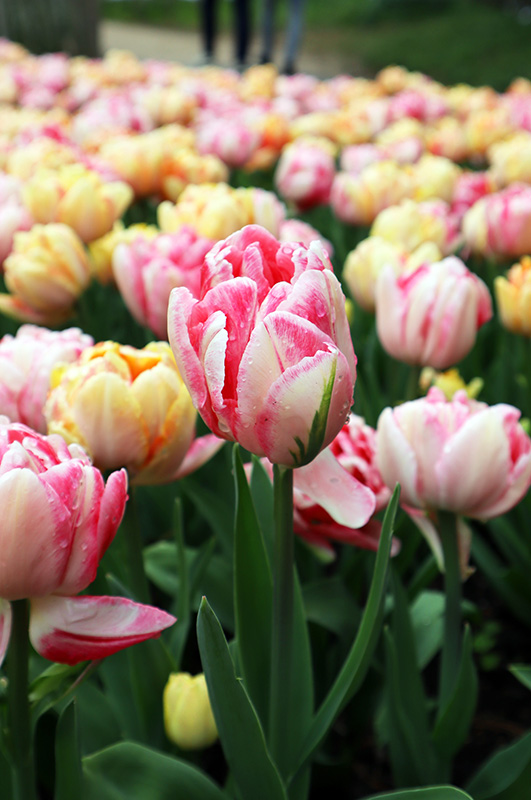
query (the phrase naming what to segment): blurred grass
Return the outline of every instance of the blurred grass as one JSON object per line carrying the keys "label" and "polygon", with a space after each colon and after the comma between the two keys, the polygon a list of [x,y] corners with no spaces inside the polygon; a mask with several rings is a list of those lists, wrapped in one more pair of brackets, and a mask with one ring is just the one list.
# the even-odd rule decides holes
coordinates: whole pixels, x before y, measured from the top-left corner
{"label": "blurred grass", "polygon": [[[326,48],[334,48],[336,52],[354,56],[364,74],[373,74],[386,65],[393,63],[424,72],[447,84],[466,82],[475,85],[489,84],[499,90],[504,90],[515,76],[531,77],[531,62],[530,58],[531,26],[523,23],[531,21],[531,6],[516,5],[516,0],[512,6],[477,0],[339,0],[307,0],[306,15],[306,46],[314,48],[317,56]],[[102,0],[102,11],[106,18],[154,25],[173,26],[185,29],[197,28],[199,17],[198,3],[187,0]],[[220,25],[227,27],[231,22],[230,2],[220,2]],[[278,27],[284,24],[286,3],[279,3]],[[254,19],[259,20],[259,0],[255,0]]]}

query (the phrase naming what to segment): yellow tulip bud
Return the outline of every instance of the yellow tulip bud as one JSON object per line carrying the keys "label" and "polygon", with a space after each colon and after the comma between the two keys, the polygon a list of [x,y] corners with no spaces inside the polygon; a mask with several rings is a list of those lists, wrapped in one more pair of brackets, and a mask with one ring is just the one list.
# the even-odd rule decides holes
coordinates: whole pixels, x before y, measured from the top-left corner
{"label": "yellow tulip bud", "polygon": [[184,750],[193,750],[207,748],[216,741],[218,735],[214,718],[211,707],[205,678],[204,674],[193,676],[188,673],[171,673],[163,693],[163,707],[165,730],[169,739]]}
{"label": "yellow tulip bud", "polygon": [[88,258],[82,243],[74,231],[65,224],[50,224],[48,225],[34,225],[30,231],[15,233],[13,250],[4,263],[6,288],[22,303],[43,316],[55,317],[64,315],[87,287],[90,281],[90,268]]}
{"label": "yellow tulip bud", "polygon": [[162,342],[151,343],[141,350],[111,342],[104,342],[85,349],[76,362],[58,367],[51,375],[51,389],[45,409],[49,433],[59,433],[69,444],[77,442],[89,453],[95,465],[104,470],[125,466],[136,484],[157,484],[173,480],[189,449],[195,434],[196,411],[178,370],[169,344]]}
{"label": "yellow tulip bud", "polygon": [[97,173],[86,169],[81,164],[70,164],[60,168],[56,171],[46,169],[38,170],[33,177],[28,180],[23,190],[23,198],[26,205],[38,223],[61,222],[70,226],[85,243],[99,238],[111,230],[114,223],[124,212],[132,200],[133,194],[131,187],[121,181],[104,182]]}
{"label": "yellow tulip bud", "polygon": [[499,275],[494,282],[494,287],[499,316],[502,324],[509,331],[526,336],[531,337],[531,257],[523,256],[519,262],[511,267],[507,274],[507,278]]}

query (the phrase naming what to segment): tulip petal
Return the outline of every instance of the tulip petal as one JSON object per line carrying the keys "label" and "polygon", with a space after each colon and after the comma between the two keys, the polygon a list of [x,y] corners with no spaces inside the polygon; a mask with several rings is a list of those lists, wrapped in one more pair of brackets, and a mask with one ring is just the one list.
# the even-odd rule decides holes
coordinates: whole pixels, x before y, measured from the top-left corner
{"label": "tulip petal", "polygon": [[377,464],[385,483],[390,489],[400,482],[401,488],[401,495],[405,503],[414,506],[421,505],[417,490],[418,474],[418,467],[415,453],[395,419],[391,408],[386,408],[379,417],[377,427]]}
{"label": "tulip petal", "polygon": [[174,475],[173,480],[178,480],[185,477],[198,469],[217,453],[220,448],[224,445],[226,440],[220,438],[212,434],[208,434],[197,438],[193,441],[187,453],[176,474]]}
{"label": "tulip petal", "polygon": [[11,604],[6,600],[0,598],[0,667],[2,664],[6,653],[10,638],[12,617]]}
{"label": "tulip petal", "polygon": [[294,484],[295,488],[304,492],[316,503],[326,510],[335,521],[346,528],[357,529],[365,525],[375,511],[375,496],[373,492],[345,470],[339,463],[337,459],[329,449],[325,449],[310,463],[296,470],[294,474]]}
{"label": "tulip petal", "polygon": [[43,598],[31,599],[30,630],[30,639],[35,649],[44,657],[52,661],[73,665],[85,660],[101,659],[129,646],[160,635],[161,631],[173,624],[176,620],[173,616],[159,609],[137,603],[121,597],[95,597],[91,596],[61,597],[52,595]]}

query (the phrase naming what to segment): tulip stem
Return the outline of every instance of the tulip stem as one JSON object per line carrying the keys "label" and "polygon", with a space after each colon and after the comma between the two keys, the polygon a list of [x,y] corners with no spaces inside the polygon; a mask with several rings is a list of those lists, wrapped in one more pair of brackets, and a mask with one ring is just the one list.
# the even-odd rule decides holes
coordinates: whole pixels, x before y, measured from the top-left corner
{"label": "tulip stem", "polygon": [[292,660],[292,636],[294,609],[294,544],[293,521],[293,469],[274,465],[274,509],[275,533],[273,559],[273,604],[270,696],[269,739],[271,754],[281,774],[289,767],[284,761],[289,750],[289,743],[285,741],[288,730],[286,723],[286,714],[290,704]]}
{"label": "tulip stem", "polygon": [[12,784],[13,800],[36,800],[35,777],[28,691],[28,669],[29,647],[28,629],[29,625],[29,600],[17,600],[12,602],[12,627],[6,669],[8,681],[8,721],[11,749]]}
{"label": "tulip stem", "polygon": [[444,559],[445,614],[444,623],[444,635],[442,649],[439,682],[439,713],[448,701],[453,691],[460,667],[461,645],[461,608],[462,586],[459,557],[459,545],[457,529],[457,519],[454,513],[440,511],[438,515],[440,528],[439,527]]}
{"label": "tulip stem", "polygon": [[128,575],[131,589],[134,595],[135,600],[145,603],[150,603],[150,591],[144,568],[142,552],[142,541],[135,488],[131,487],[131,499],[126,505],[124,523],[125,530],[123,531],[125,542]]}

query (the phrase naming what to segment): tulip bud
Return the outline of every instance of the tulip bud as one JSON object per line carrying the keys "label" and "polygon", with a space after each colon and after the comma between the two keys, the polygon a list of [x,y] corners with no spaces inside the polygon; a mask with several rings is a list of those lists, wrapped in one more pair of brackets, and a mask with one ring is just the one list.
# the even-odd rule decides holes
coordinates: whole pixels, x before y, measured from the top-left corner
{"label": "tulip bud", "polygon": [[206,682],[204,674],[193,676],[188,673],[171,673],[163,693],[163,709],[165,730],[168,738],[183,750],[196,750],[208,747],[216,741],[218,734],[210,703]]}

